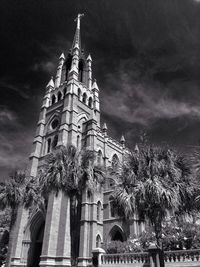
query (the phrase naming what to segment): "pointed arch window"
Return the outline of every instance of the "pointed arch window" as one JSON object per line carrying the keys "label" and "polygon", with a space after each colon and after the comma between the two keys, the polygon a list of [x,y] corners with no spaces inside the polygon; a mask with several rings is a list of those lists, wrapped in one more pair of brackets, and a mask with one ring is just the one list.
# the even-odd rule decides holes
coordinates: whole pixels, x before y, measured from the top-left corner
{"label": "pointed arch window", "polygon": [[80,82],[83,82],[83,75],[84,65],[84,61],[82,60],[79,61],[79,67],[78,65],[79,71],[79,78]]}
{"label": "pointed arch window", "polygon": [[115,216],[115,212],[114,201],[112,197],[110,197],[109,200],[109,212],[110,210],[109,215],[110,218],[114,218]]}
{"label": "pointed arch window", "polygon": [[78,97],[79,101],[81,97],[81,90],[82,89],[78,88]]}
{"label": "pointed arch window", "polygon": [[90,98],[89,96],[88,105],[91,109],[92,107],[92,101],[93,101],[91,96]]}
{"label": "pointed arch window", "polygon": [[58,95],[58,100],[59,102],[62,98],[62,94],[59,90]]}
{"label": "pointed arch window", "polygon": [[47,153],[50,153],[51,149],[51,139],[50,137],[47,141]]}
{"label": "pointed arch window", "polygon": [[87,97],[86,93],[83,93],[83,103],[86,104]]}
{"label": "pointed arch window", "polygon": [[99,234],[96,236],[96,245],[97,249],[99,247],[101,247],[101,238]]}
{"label": "pointed arch window", "polygon": [[52,95],[51,101],[52,105],[55,104],[56,100],[56,99],[55,95]]}
{"label": "pointed arch window", "polygon": [[78,134],[77,139],[77,149],[79,149],[80,143],[80,136]]}
{"label": "pointed arch window", "polygon": [[102,165],[102,161],[103,157],[102,152],[103,151],[99,150],[97,156],[97,163],[98,165]]}
{"label": "pointed arch window", "polygon": [[114,169],[118,167],[119,163],[119,159],[117,155],[115,153],[112,158],[112,168],[114,168]]}
{"label": "pointed arch window", "polygon": [[54,150],[56,146],[57,146],[58,140],[58,135],[55,135],[53,140],[52,147]]}
{"label": "pointed arch window", "polygon": [[66,95],[67,88],[65,87],[63,91],[63,94]]}
{"label": "pointed arch window", "polygon": [[97,206],[97,221],[101,221],[101,203],[102,202],[98,201]]}

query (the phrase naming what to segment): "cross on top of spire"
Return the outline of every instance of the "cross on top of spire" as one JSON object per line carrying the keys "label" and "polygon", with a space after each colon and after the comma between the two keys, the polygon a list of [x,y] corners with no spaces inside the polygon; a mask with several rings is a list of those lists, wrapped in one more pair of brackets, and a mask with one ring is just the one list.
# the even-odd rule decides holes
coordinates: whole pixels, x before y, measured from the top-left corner
{"label": "cross on top of spire", "polygon": [[77,19],[76,17],[74,21],[77,22],[77,29],[80,29],[80,20],[84,15],[84,13],[80,14],[80,12],[77,16]]}
{"label": "cross on top of spire", "polygon": [[78,22],[77,23],[76,31],[75,34],[72,46],[72,51],[73,49],[76,45],[79,47],[79,48],[81,52],[81,47],[80,32],[80,20],[84,15],[85,14],[81,14],[79,13],[74,21]]}

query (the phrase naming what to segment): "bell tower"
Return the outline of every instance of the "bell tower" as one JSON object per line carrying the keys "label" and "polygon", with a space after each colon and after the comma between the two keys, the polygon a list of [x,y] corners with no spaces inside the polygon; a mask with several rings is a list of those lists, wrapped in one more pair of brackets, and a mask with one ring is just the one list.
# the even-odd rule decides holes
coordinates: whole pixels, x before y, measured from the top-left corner
{"label": "bell tower", "polygon": [[[62,145],[66,146],[71,144],[75,146],[79,149],[83,147],[97,151],[96,145],[97,141],[97,130],[100,129],[100,118],[99,89],[96,81],[92,77],[92,59],[90,54],[86,57],[83,50],[81,49],[80,22],[84,14],[78,14],[76,20],[76,30],[71,49],[66,53],[62,53],[59,58],[55,77],[52,77],[47,85],[43,99],[32,150],[30,157],[30,175],[37,178],[38,170],[43,163],[44,157],[54,149]],[[42,211],[35,211],[31,215],[23,208],[20,210],[16,225],[15,233],[16,239],[14,240],[13,249],[11,256],[11,266],[31,266],[31,258],[35,258],[34,251],[34,237],[37,235],[36,222],[39,230],[43,226],[43,238],[40,257],[34,261],[40,262],[40,266],[70,266],[71,254],[70,215],[70,202],[69,197],[60,192],[56,197],[53,193],[49,197],[47,210],[46,214],[42,214]]]}
{"label": "bell tower", "polygon": [[86,58],[83,50],[81,48],[80,25],[81,18],[85,15],[79,13],[75,21],[76,21],[76,30],[71,49],[69,51],[65,56],[63,52],[58,61],[58,65],[55,78],[52,76],[46,87],[46,92],[43,98],[43,103],[41,108],[40,117],[37,125],[37,129],[34,141],[33,151],[30,156],[31,160],[31,175],[36,176],[39,162],[39,159],[44,156],[57,146],[72,144],[79,148],[84,147],[95,149],[94,130],[100,127],[100,116],[99,89],[96,80],[92,78],[92,59],[90,53]]}

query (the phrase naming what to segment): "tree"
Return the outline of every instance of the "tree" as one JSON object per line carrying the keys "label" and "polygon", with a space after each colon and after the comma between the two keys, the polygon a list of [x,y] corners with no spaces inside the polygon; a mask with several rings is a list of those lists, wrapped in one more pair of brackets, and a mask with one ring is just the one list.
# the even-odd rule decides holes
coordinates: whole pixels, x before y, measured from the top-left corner
{"label": "tree", "polygon": [[7,255],[6,266],[10,266],[10,261],[12,248],[13,238],[13,232],[16,220],[18,210],[21,205],[24,205],[25,209],[30,207],[35,203],[41,203],[41,200],[39,192],[39,185],[34,177],[30,177],[25,171],[15,171],[6,182],[2,183],[0,187],[0,201],[1,205],[0,208],[5,210],[8,206],[11,210],[11,216],[9,230],[9,243]]}
{"label": "tree", "polygon": [[39,173],[40,186],[43,197],[47,199],[50,192],[54,192],[56,194],[61,190],[70,197],[70,216],[71,220],[70,223],[71,229],[70,231],[71,235],[71,239],[72,265],[75,265],[79,254],[80,223],[81,215],[81,208],[82,194],[87,190],[88,194],[92,194],[97,188],[97,184],[103,182],[103,172],[101,166],[95,166],[95,155],[93,151],[87,150],[78,151],[73,145],[66,147],[60,147],[47,156],[45,161]]}
{"label": "tree", "polygon": [[122,166],[119,176],[120,181],[113,193],[113,200],[115,203],[117,208],[116,212],[127,220],[136,213],[141,220],[147,219],[154,228],[157,246],[162,248],[162,224],[168,215],[174,213],[179,212],[183,213],[189,211],[192,207],[188,205],[189,201],[193,198],[194,187],[195,187],[191,179],[191,171],[190,167],[184,158],[168,149],[150,146],[148,147],[144,147],[138,152],[132,154],[127,157]]}

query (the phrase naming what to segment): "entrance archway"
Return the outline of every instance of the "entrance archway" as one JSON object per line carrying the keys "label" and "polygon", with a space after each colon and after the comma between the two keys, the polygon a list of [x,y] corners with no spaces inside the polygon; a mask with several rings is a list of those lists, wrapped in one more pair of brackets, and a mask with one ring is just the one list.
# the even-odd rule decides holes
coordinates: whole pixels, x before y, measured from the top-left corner
{"label": "entrance archway", "polygon": [[44,232],[44,224],[45,226],[44,222],[43,222],[39,229],[38,230],[38,231],[35,238],[35,242],[33,244],[33,251],[32,266],[37,267],[39,267],[41,252],[42,254],[42,248]]}
{"label": "entrance archway", "polygon": [[45,225],[45,221],[43,212],[40,210],[38,210],[32,217],[29,222],[29,227],[27,227],[27,233],[29,230],[30,236],[30,246],[27,257],[27,266],[30,267],[39,267],[41,252],[42,254],[42,248],[44,232]]}

